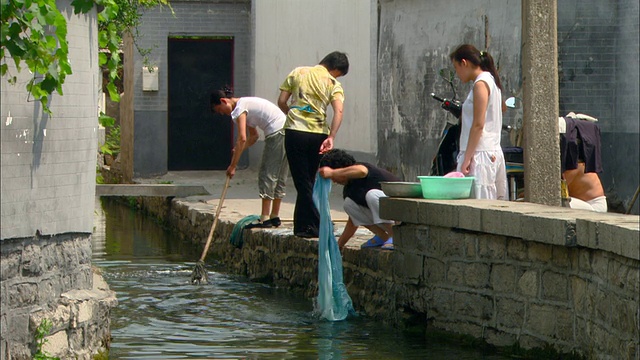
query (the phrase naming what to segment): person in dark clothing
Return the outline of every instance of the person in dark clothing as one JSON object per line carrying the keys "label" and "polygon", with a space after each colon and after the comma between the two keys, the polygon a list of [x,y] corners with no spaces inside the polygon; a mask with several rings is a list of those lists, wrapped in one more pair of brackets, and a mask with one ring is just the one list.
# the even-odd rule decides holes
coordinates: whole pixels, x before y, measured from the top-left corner
{"label": "person in dark clothing", "polygon": [[570,198],[569,206],[574,209],[581,209],[599,212],[608,212],[607,199],[598,174],[602,172],[600,130],[597,124],[590,121],[582,120],[575,114],[571,113],[563,118],[559,118],[559,124],[562,125],[560,131],[561,166],[562,176],[566,181]]}
{"label": "person in dark clothing", "polygon": [[393,249],[393,220],[380,219],[379,204],[380,198],[386,196],[381,189],[380,182],[389,181],[399,181],[398,177],[385,170],[364,162],[358,162],[350,155],[341,149],[334,149],[324,154],[320,161],[318,173],[324,178],[330,179],[336,183],[343,185],[344,210],[349,217],[345,228],[338,241],[338,245],[341,250],[355,233],[359,226],[364,226],[376,235],[361,247],[373,247],[380,246],[384,249]]}

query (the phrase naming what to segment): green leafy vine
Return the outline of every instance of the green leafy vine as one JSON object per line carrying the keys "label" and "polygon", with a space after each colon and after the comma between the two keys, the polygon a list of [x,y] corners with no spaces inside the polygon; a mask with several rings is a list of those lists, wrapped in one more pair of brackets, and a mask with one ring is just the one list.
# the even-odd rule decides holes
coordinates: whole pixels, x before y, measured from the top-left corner
{"label": "green leafy vine", "polygon": [[[57,7],[55,0],[0,0],[1,19],[0,76],[7,75],[9,83],[16,84],[17,76],[11,73],[7,61],[7,56],[12,59],[19,73],[25,65],[33,75],[25,88],[35,100],[41,101],[44,111],[50,115],[49,101],[54,92],[63,95],[62,86],[67,75],[72,74],[72,68],[68,57],[67,22]],[[135,28],[139,24],[143,9],[165,5],[170,7],[167,0],[72,0],[74,14],[86,14],[94,8],[98,9],[98,37],[99,47],[104,50],[99,53],[99,65],[108,68],[108,80],[106,88],[112,101],[119,101],[119,93],[115,81],[119,79],[119,69],[121,65],[120,50],[123,34],[135,32]],[[149,51],[140,48],[136,46],[145,58]]]}

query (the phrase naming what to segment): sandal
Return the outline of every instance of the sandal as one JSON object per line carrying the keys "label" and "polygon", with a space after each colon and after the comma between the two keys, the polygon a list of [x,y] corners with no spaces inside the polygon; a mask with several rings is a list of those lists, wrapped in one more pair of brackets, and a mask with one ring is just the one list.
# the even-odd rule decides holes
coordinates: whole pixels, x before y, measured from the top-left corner
{"label": "sandal", "polygon": [[270,228],[273,226],[270,224],[268,224],[259,220],[255,221],[257,222],[253,222],[245,226],[244,229],[263,228]]}
{"label": "sandal", "polygon": [[278,227],[281,225],[281,221],[279,217],[276,217],[262,221],[258,220],[249,224],[245,226],[245,229],[262,228],[269,228]]}
{"label": "sandal", "polygon": [[381,249],[386,250],[394,250],[394,247],[393,240],[394,239],[390,238],[382,245]]}
{"label": "sandal", "polygon": [[360,246],[362,247],[360,248],[377,247],[381,246],[384,244],[384,240],[383,240],[379,237],[376,235]]}
{"label": "sandal", "polygon": [[263,221],[263,227],[278,227],[281,225],[281,221],[279,217],[274,217],[267,220]]}

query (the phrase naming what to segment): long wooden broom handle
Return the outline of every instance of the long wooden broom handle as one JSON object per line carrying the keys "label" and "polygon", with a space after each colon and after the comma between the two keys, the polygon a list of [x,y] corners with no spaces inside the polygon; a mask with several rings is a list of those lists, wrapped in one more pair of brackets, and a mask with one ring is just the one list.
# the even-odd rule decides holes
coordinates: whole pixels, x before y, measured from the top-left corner
{"label": "long wooden broom handle", "polygon": [[218,206],[216,210],[215,217],[211,228],[202,254],[199,261],[204,261],[208,251],[214,233],[218,222],[219,217],[222,207],[231,178],[227,175],[225,184],[222,193],[220,197]]}

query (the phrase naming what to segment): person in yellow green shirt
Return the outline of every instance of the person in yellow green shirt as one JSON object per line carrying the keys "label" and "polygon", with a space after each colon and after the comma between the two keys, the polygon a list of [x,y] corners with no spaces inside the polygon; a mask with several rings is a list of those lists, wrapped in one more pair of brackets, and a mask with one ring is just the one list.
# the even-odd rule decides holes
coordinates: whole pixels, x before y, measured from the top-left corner
{"label": "person in yellow green shirt", "polygon": [[[342,121],[343,113],[344,91],[337,78],[346,75],[349,69],[349,62],[346,53],[335,51],[325,56],[318,65],[299,67],[290,72],[280,87],[281,91],[277,103],[281,110],[287,115],[284,127],[285,131],[285,148],[291,174],[297,193],[294,211],[294,234],[305,238],[318,237],[319,227],[319,214],[313,202],[313,187],[321,155],[332,149],[334,140]],[[326,112],[328,105],[332,106],[333,116],[329,124],[326,118]]]}

